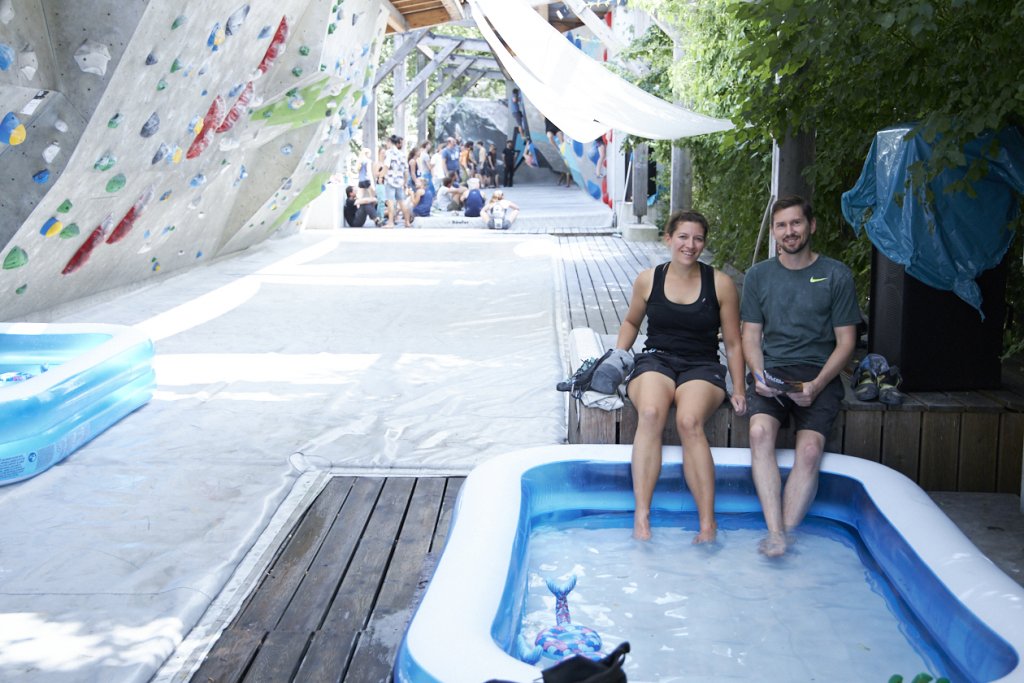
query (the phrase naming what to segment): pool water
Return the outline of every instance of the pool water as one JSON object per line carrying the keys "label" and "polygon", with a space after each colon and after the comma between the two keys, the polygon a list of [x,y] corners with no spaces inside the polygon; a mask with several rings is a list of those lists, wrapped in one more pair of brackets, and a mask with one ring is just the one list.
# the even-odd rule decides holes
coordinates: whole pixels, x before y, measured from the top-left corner
{"label": "pool water", "polygon": [[[528,545],[528,588],[520,631],[531,643],[538,632],[554,624],[554,599],[543,580],[577,574],[578,582],[568,599],[573,623],[594,629],[603,637],[605,653],[626,639],[632,644],[626,670],[630,682],[773,681],[840,681],[885,683],[895,673],[909,680],[922,671],[958,680],[951,665],[923,632],[849,526],[829,520],[810,517],[800,529],[796,543],[786,557],[770,560],[757,553],[758,542],[764,535],[763,518],[753,513],[719,515],[719,542],[710,546],[692,546],[698,523],[695,513],[654,513],[655,537],[646,543],[631,539],[632,516],[620,513],[608,513],[536,526]],[[543,657],[537,667],[548,667],[554,662]]]}

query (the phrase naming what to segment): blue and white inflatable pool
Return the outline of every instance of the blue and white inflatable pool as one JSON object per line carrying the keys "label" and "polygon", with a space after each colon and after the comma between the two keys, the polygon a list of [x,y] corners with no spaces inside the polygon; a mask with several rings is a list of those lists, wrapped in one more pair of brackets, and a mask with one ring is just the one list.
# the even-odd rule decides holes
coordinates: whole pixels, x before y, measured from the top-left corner
{"label": "blue and white inflatable pool", "polygon": [[[513,656],[526,585],[524,553],[533,527],[552,517],[568,519],[633,510],[629,445],[568,445],[528,449],[497,457],[477,467],[463,484],[448,540],[435,573],[402,643],[393,674],[398,683],[478,683],[492,678],[525,682],[538,680],[541,672]],[[867,460],[826,453],[821,469],[821,482],[809,515],[836,521],[852,529],[955,671],[951,680],[1024,682],[1024,590],[989,561],[915,483],[896,471]],[[715,448],[718,514],[757,513],[760,509],[750,478],[750,455],[747,449]],[[664,468],[651,511],[693,508],[681,477],[679,447],[664,449]],[[779,451],[779,461],[785,472],[792,465],[793,451]]]}
{"label": "blue and white inflatable pool", "polygon": [[8,323],[0,326],[0,485],[13,483],[36,475],[55,465],[120,419],[148,402],[155,386],[155,375],[152,365],[154,350],[151,340],[134,328],[116,325]]}

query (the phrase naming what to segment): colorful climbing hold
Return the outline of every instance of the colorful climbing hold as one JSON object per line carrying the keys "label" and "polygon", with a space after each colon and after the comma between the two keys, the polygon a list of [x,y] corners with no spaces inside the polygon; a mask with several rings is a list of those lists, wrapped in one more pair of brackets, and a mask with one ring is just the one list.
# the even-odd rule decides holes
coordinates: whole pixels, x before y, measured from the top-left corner
{"label": "colorful climbing hold", "polygon": [[336,30],[337,27],[335,23],[331,22],[328,26],[328,33],[329,35],[333,34]]}
{"label": "colorful climbing hold", "polygon": [[13,146],[21,144],[25,139],[27,134],[25,127],[15,115],[13,112],[8,112],[0,122],[0,141]]}
{"label": "colorful climbing hold", "polygon": [[310,53],[310,48],[305,45],[301,45],[298,50],[300,55],[304,56],[308,56]]}
{"label": "colorful climbing hold", "polygon": [[106,244],[113,244],[124,238],[131,230],[135,222],[142,213],[154,195],[154,187],[150,186],[143,194],[139,196],[135,203],[122,218],[114,229],[109,235],[106,240]]}
{"label": "colorful climbing hold", "polygon": [[79,226],[75,223],[71,223],[63,228],[60,233],[59,236],[60,239],[68,239],[72,237],[77,236],[80,232]]}
{"label": "colorful climbing hold", "polygon": [[144,124],[139,134],[143,137],[150,137],[159,129],[160,121],[158,114],[154,111]]}
{"label": "colorful climbing hold", "polygon": [[250,10],[250,6],[246,4],[236,10],[230,15],[226,21],[225,33],[229,36],[236,35],[247,16]]}
{"label": "colorful climbing hold", "polygon": [[105,233],[109,230],[113,223],[113,219],[112,215],[108,215],[94,230],[82,245],[78,249],[68,262],[62,271],[62,274],[67,275],[73,273],[86,263],[92,251],[102,239]]}
{"label": "colorful climbing hold", "polygon": [[159,197],[159,201],[162,202],[169,198],[172,194],[172,190],[167,190]]}
{"label": "colorful climbing hold", "polygon": [[55,140],[43,150],[42,155],[44,161],[48,164],[52,163],[60,151],[60,145]]}
{"label": "colorful climbing hold", "polygon": [[175,73],[183,68],[183,66],[178,58],[175,58],[172,63],[170,69],[170,73]]}
{"label": "colorful climbing hold", "polygon": [[188,150],[185,158],[192,159],[197,157],[205,151],[226,115],[226,105],[222,97],[218,95],[211,104],[202,122],[200,130]]}
{"label": "colorful climbing hold", "polygon": [[248,104],[254,89],[253,82],[249,81],[231,108],[224,117],[216,130],[217,133],[223,133],[229,131],[235,124]]}
{"label": "colorful climbing hold", "polygon": [[189,182],[190,186],[194,188],[200,187],[202,185],[206,182],[206,177],[203,173],[199,173],[192,177]]}
{"label": "colorful climbing hold", "polygon": [[265,73],[276,60],[280,53],[281,47],[286,40],[288,35],[289,29],[286,17],[283,16],[280,22],[272,40],[257,69],[261,74]]}
{"label": "colorful climbing hold", "polygon": [[116,162],[116,157],[109,153],[104,153],[94,164],[94,170],[104,171],[108,170],[114,166]]}
{"label": "colorful climbing hold", "polygon": [[151,164],[156,164],[166,158],[170,152],[169,146],[165,143],[161,143],[158,149],[151,160]]}
{"label": "colorful climbing hold", "polygon": [[115,113],[108,121],[107,126],[111,129],[116,129],[119,125],[122,119],[122,115],[119,113]]}
{"label": "colorful climbing hold", "polygon": [[174,150],[169,159],[170,163],[176,164],[180,163],[183,157],[183,151],[180,146],[176,146]]}
{"label": "colorful climbing hold", "polygon": [[284,144],[280,149],[281,153],[286,156],[291,154],[293,150],[293,146],[290,144]]}
{"label": "colorful climbing hold", "polygon": [[19,295],[23,294],[26,290],[28,285],[26,284],[19,286],[15,291],[15,293]]}
{"label": "colorful climbing hold", "polygon": [[122,189],[126,182],[126,176],[122,173],[120,173],[109,180],[105,188],[108,193],[113,193]]}
{"label": "colorful climbing hold", "polygon": [[2,266],[4,270],[12,270],[24,266],[28,261],[28,254],[21,248],[14,245],[5,257]]}
{"label": "colorful climbing hold", "polygon": [[15,50],[10,46],[0,42],[0,71],[8,71],[12,64],[15,62],[16,56]]}
{"label": "colorful climbing hold", "polygon": [[50,171],[47,169],[42,169],[33,174],[32,178],[34,182],[38,184],[42,184],[48,181],[50,176]]}
{"label": "colorful climbing hold", "polygon": [[266,26],[262,27],[256,39],[263,39],[269,36],[272,28],[268,25],[264,25]]}
{"label": "colorful climbing hold", "polygon": [[72,209],[73,205],[70,199],[66,199],[56,208],[57,212],[62,213],[67,213]]}
{"label": "colorful climbing hold", "polygon": [[162,91],[166,89],[167,88],[167,84],[165,80],[161,78],[158,82],[156,87],[157,91]]}
{"label": "colorful climbing hold", "polygon": [[51,217],[45,221],[40,230],[40,234],[45,237],[51,237],[58,234],[62,230],[63,226],[62,222],[55,217]]}
{"label": "colorful climbing hold", "polygon": [[186,23],[187,19],[185,15],[178,15],[172,23],[172,30],[176,29]]}
{"label": "colorful climbing hold", "polygon": [[303,69],[301,67],[295,66],[291,71],[292,74],[296,77],[301,77],[303,73]]}
{"label": "colorful climbing hold", "polygon": [[152,51],[146,56],[145,64],[148,66],[156,64],[160,60]]}
{"label": "colorful climbing hold", "polygon": [[64,133],[68,131],[68,124],[64,121],[60,119],[57,119],[54,124],[54,128],[60,132]]}
{"label": "colorful climbing hold", "polygon": [[86,39],[80,46],[75,53],[74,58],[82,72],[101,76],[105,76],[108,63],[111,58],[110,52],[107,45],[91,39]]}
{"label": "colorful climbing hold", "polygon": [[207,45],[212,51],[216,52],[225,39],[225,32],[218,21],[216,22],[213,27],[208,37]]}

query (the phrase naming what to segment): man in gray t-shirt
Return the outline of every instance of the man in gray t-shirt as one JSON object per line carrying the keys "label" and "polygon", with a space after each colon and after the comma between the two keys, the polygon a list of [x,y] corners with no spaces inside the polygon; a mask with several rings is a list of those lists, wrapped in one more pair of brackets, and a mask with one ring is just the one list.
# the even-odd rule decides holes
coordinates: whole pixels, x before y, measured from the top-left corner
{"label": "man in gray t-shirt", "polygon": [[[759,548],[767,556],[783,555],[790,541],[788,535],[803,519],[817,491],[818,472],[827,437],[845,394],[838,374],[850,359],[855,346],[857,325],[861,319],[851,272],[844,264],[811,251],[810,240],[817,227],[810,203],[796,196],[779,199],[772,207],[772,233],[779,247],[779,256],[754,265],[744,277],[741,310],[743,355],[752,376],[748,378],[747,406],[750,414],[749,431],[753,479],[764,513],[768,534]],[[775,445],[779,429],[792,417],[796,423],[796,456],[784,489],[775,455]]]}

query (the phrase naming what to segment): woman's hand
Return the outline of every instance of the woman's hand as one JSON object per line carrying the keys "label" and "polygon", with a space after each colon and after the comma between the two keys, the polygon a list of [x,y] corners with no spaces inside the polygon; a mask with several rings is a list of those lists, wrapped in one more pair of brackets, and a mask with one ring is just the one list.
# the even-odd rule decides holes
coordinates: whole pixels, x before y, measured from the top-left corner
{"label": "woman's hand", "polygon": [[737,416],[743,416],[746,412],[746,405],[745,394],[741,391],[735,392],[730,396],[730,401],[734,411]]}

